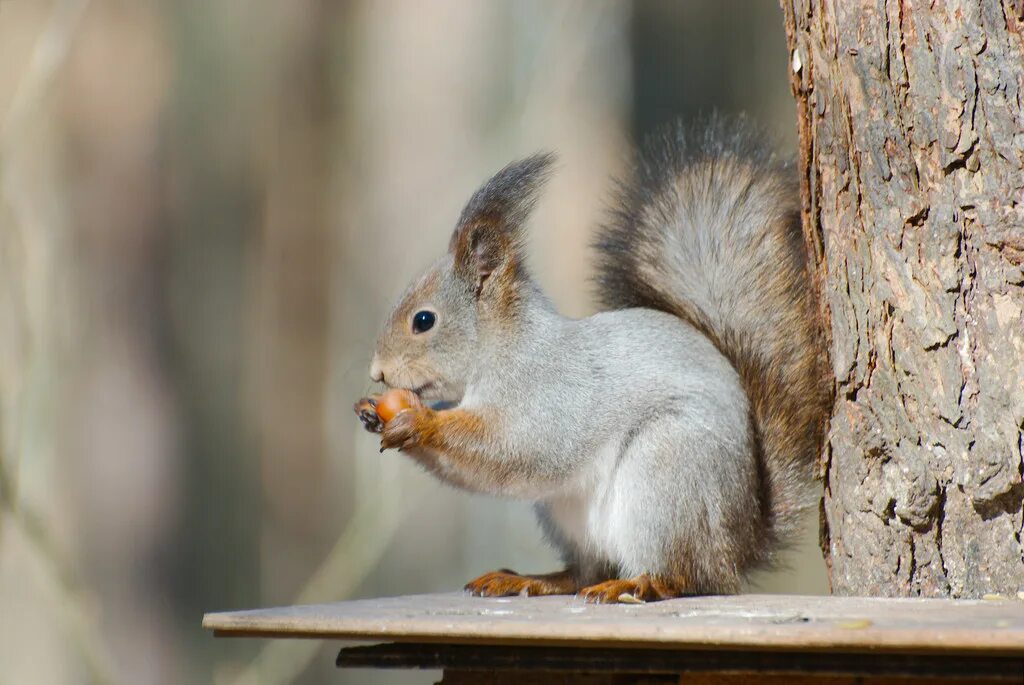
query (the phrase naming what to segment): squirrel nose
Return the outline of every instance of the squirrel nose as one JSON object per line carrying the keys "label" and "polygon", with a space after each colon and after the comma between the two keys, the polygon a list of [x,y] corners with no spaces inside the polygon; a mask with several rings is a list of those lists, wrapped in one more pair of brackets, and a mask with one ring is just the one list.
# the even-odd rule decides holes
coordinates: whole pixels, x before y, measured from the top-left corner
{"label": "squirrel nose", "polygon": [[384,382],[384,374],[379,361],[375,356],[370,367],[370,372],[369,374],[372,381],[377,382]]}

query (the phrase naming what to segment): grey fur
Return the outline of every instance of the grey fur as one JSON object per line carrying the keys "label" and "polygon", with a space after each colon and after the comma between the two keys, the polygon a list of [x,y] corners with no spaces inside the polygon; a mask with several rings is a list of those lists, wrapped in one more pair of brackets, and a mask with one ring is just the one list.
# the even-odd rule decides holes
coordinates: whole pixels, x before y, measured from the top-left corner
{"label": "grey fur", "polygon": [[[819,349],[795,350],[778,342],[793,319],[808,316],[803,295],[795,299],[799,312],[774,313],[775,307],[792,308],[791,289],[807,285],[801,262],[793,260],[793,239],[776,240],[792,229],[795,189],[761,147],[747,150],[748,138],[718,121],[700,146],[662,144],[645,161],[636,185],[626,186],[616,220],[601,233],[602,298],[612,309],[578,321],[562,317],[534,284],[523,265],[521,226],[551,158],[538,156],[507,168],[475,195],[461,216],[448,253],[406,292],[380,336],[373,365],[393,387],[422,388],[424,399],[451,401],[484,421],[486,433],[457,435],[459,452],[474,455],[472,461],[413,446],[406,451],[439,477],[463,488],[534,500],[544,530],[583,583],[642,574],[682,578],[691,593],[736,592],[746,571],[771,559],[771,550],[804,499],[796,492],[810,480],[807,444],[799,443],[800,454],[780,456],[762,447],[761,405],[753,406],[749,373],[795,367],[786,359],[761,359],[758,355],[816,354]],[[428,334],[411,334],[409,317],[425,306],[437,312],[438,324]],[[483,274],[471,263],[481,246],[496,257]],[[765,295],[757,294],[758,278],[775,287]],[[488,227],[468,239],[467,226]],[[768,378],[766,387],[778,393],[777,383]],[[808,342],[797,334],[792,345]]]}

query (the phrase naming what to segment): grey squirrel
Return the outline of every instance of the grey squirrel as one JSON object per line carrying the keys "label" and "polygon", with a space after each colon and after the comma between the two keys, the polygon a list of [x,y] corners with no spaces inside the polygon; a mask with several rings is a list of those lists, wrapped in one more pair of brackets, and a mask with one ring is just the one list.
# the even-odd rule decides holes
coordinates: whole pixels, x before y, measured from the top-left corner
{"label": "grey squirrel", "polygon": [[508,165],[477,190],[461,213],[446,253],[406,290],[390,315],[377,342],[370,377],[400,391],[403,409],[385,422],[376,412],[381,396],[363,398],[354,408],[369,431],[381,432],[381,449],[398,448],[445,482],[470,490],[534,501],[542,529],[564,558],[565,570],[540,576],[496,570],[468,583],[467,590],[483,596],[578,594],[591,601],[654,600],[690,594],[735,593],[747,572],[772,563],[796,528],[801,511],[813,503],[813,467],[827,412],[826,359],[800,230],[797,186],[792,168],[776,160],[759,132],[740,120],[713,118],[693,128],[676,127],[645,146],[631,180],[621,185],[610,221],[597,232],[599,314],[577,320],[561,316],[531,278],[524,255],[524,226],[554,159],[543,153]]}

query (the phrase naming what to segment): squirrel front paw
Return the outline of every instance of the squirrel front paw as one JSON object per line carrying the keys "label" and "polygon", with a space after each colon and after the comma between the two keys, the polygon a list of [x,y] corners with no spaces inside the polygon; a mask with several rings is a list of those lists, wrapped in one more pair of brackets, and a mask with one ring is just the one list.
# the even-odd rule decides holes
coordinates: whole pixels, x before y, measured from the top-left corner
{"label": "squirrel front paw", "polygon": [[403,410],[385,423],[381,432],[381,451],[392,448],[404,450],[420,444],[424,422],[431,410],[421,406]]}
{"label": "squirrel front paw", "polygon": [[400,412],[410,409],[420,409],[424,407],[423,403],[415,393],[410,390],[402,389],[392,389],[382,394],[365,397],[358,401],[353,408],[358,417],[367,431],[375,433],[381,433],[384,427]]}
{"label": "squirrel front paw", "polygon": [[380,397],[379,395],[369,397],[365,397],[356,402],[353,409],[361,422],[365,430],[372,433],[379,433],[383,430],[384,423],[377,412],[377,403]]}

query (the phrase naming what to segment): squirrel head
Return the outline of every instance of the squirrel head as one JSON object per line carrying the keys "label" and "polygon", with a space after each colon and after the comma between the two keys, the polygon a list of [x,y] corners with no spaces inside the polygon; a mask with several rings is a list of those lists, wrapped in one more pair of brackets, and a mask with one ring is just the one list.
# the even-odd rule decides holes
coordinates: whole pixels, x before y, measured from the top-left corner
{"label": "squirrel head", "polygon": [[534,290],[525,264],[524,225],[536,201],[540,189],[555,159],[551,154],[538,154],[506,166],[475,192],[460,215],[446,254],[409,286],[392,311],[379,335],[370,371],[371,378],[392,387],[411,389],[426,401],[458,401],[481,364],[494,363],[481,350],[496,335],[505,343],[516,331],[527,299]]}

